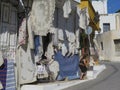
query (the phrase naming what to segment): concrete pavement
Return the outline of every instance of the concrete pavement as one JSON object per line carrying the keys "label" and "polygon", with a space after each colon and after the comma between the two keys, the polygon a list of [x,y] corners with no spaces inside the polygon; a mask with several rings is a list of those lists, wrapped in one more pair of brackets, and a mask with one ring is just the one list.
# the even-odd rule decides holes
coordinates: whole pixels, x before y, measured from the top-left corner
{"label": "concrete pavement", "polygon": [[73,86],[87,81],[91,80],[96,79],[99,74],[105,69],[106,69],[106,66],[104,65],[97,65],[93,67],[93,71],[88,71],[87,74],[87,79],[85,80],[78,80],[64,81],[59,81],[51,83],[43,83],[42,85],[42,83],[35,85],[23,85],[21,88],[21,90],[60,90]]}

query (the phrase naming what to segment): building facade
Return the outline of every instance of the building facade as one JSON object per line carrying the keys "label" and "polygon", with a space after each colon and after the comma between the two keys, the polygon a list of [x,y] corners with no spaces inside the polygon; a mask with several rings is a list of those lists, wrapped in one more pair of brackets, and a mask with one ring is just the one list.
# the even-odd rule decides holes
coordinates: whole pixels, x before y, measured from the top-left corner
{"label": "building facade", "polygon": [[[62,65],[60,67],[60,72],[64,73],[64,77],[61,79],[67,77],[70,79],[74,79],[79,78],[79,55],[78,53],[81,48],[81,45],[80,40],[82,35],[80,34],[84,33],[85,37],[83,41],[84,42],[83,47],[87,47],[89,50],[89,46],[92,44],[94,36],[96,30],[99,31],[99,17],[98,13],[96,13],[90,1],[88,0],[23,0],[17,1],[13,0],[9,0],[9,2],[6,0],[0,0],[1,11],[0,14],[0,48],[2,52],[4,55],[3,57],[7,59],[7,61],[11,60],[13,61],[12,68],[14,68],[14,72],[12,73],[15,77],[14,78],[14,85],[16,85],[17,89],[20,89],[21,85],[34,82],[37,80],[36,75],[37,77],[36,71],[37,71],[36,67],[36,63],[47,58],[50,61],[54,59],[53,57],[55,53],[53,49],[57,49],[62,54],[60,54],[64,59],[68,59],[69,60],[64,60],[58,65]],[[89,34],[84,32],[88,31],[88,27],[91,27],[92,29]],[[59,67],[55,67],[53,71],[56,71]],[[71,59],[78,60],[72,63],[70,63],[74,60]],[[65,72],[72,72],[72,74],[70,73],[65,74],[67,73]],[[6,89],[8,87],[2,86]],[[48,78],[48,75],[44,76]],[[62,70],[67,70],[69,71],[64,71]],[[55,72],[56,73],[59,71]]]}
{"label": "building facade", "polygon": [[[95,47],[93,40],[93,39],[95,35],[95,31],[99,31],[98,32],[100,31],[99,22],[99,15],[97,11],[95,11],[95,9],[93,7],[91,2],[89,1],[91,0],[81,0],[80,7],[82,9],[87,8],[88,12],[87,11],[88,15],[88,20],[89,22],[86,29],[84,29],[81,27],[85,32],[85,34],[81,34],[83,35],[82,40],[83,40],[83,45],[82,43],[81,41],[81,46],[82,48],[82,44],[84,47],[86,49],[87,49],[87,53],[88,55],[90,51],[90,55],[91,53],[92,55],[91,48],[94,48],[93,52],[94,51],[97,52],[95,48]],[[87,32],[91,31],[91,33],[87,33]],[[92,30],[89,30],[89,26],[91,29]],[[86,52],[86,50],[85,50],[82,51]]]}
{"label": "building facade", "polygon": [[[100,60],[106,60],[115,61],[119,61],[120,57],[120,49],[119,51],[120,46],[119,48],[120,42],[120,28],[119,25],[120,27],[119,19],[120,21],[119,14],[119,13],[108,14],[107,11],[104,11],[107,10],[107,0],[101,0],[105,2],[101,4],[103,5],[101,6],[105,6],[105,9],[103,8],[98,8],[96,7],[96,3],[98,3],[102,1],[100,0],[95,0],[97,1],[92,0],[93,7],[96,8],[96,12],[97,10],[100,14],[100,24],[101,32],[97,33],[96,34],[96,39],[98,43],[99,49]],[[99,10],[100,9],[102,10]]]}
{"label": "building facade", "polygon": [[96,11],[100,13],[98,14],[107,14],[107,1],[109,0],[91,0],[93,6],[95,10]]}

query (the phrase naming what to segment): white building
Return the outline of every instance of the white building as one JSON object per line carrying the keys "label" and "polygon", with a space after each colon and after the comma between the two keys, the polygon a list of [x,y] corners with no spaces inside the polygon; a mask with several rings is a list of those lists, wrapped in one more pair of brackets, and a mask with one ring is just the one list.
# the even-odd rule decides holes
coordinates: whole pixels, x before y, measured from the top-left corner
{"label": "white building", "polygon": [[100,25],[101,31],[98,35],[98,32],[97,35],[96,39],[99,47],[99,52],[100,60],[104,60],[117,61],[119,60],[120,62],[120,13],[116,13],[110,14],[107,13],[107,0],[92,0],[93,8],[94,6],[95,10],[99,12],[100,16]]}
{"label": "white building", "polygon": [[107,0],[91,0],[92,2],[92,4],[95,10],[99,12],[99,14],[107,14]]}

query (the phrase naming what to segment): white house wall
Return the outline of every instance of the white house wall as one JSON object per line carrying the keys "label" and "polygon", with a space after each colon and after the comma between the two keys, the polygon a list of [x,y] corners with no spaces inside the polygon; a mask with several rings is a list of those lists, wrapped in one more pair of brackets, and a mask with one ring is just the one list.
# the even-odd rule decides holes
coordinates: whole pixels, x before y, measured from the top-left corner
{"label": "white house wall", "polygon": [[117,14],[116,15],[116,30],[120,30],[120,13],[119,13]]}
{"label": "white house wall", "polygon": [[107,14],[107,0],[91,0],[92,2],[93,8],[94,6],[95,11],[98,11],[100,15],[101,14]]}
{"label": "white house wall", "polygon": [[[103,60],[118,61],[120,61],[120,56],[118,52],[118,55],[116,54],[114,40],[116,39],[120,39],[120,31],[116,29],[116,14],[108,14],[110,15],[101,16],[100,19],[100,26],[102,31],[101,34],[97,35],[97,39],[96,37],[99,47],[100,47],[99,56],[100,54],[100,59]],[[103,29],[103,23],[110,23],[110,31],[104,32],[103,31],[102,27]],[[103,51],[101,47],[101,46],[101,42],[103,42]]]}
{"label": "white house wall", "polygon": [[[110,47],[111,49],[111,38],[110,40],[111,36],[110,38],[111,34],[110,32],[106,32],[108,33],[101,34],[97,36],[97,41],[100,48],[99,52],[99,56],[100,60],[110,60],[111,56],[110,58],[112,52],[111,51]],[[102,48],[101,43],[103,43],[103,51]],[[111,53],[110,54],[110,52],[111,52]]]}
{"label": "white house wall", "polygon": [[[97,37],[96,38],[97,41],[100,49],[99,52],[100,60],[107,60],[116,61],[120,61],[120,55],[116,55],[114,40],[116,39],[120,39],[120,19],[119,15],[120,15],[119,13],[109,14],[108,15],[107,8],[107,1],[109,0],[91,0],[92,2],[92,4],[93,6],[96,12],[97,10],[100,15],[100,25],[101,31],[98,35],[98,31],[96,34]],[[110,30],[105,32],[103,32],[103,23],[109,23],[110,25]],[[101,41],[103,44],[103,49],[102,51]],[[119,54],[120,52],[116,53]],[[119,16],[116,16],[117,15]]]}
{"label": "white house wall", "polygon": [[100,46],[101,44],[100,43],[103,42],[103,50],[100,50],[100,59],[103,60],[117,61],[120,61],[120,55],[116,55],[115,48],[114,40],[116,39],[120,39],[120,32],[115,30],[111,31],[109,31],[102,34],[98,37],[99,39],[98,40],[100,41],[98,41]]}
{"label": "white house wall", "polygon": [[115,30],[116,29],[116,25],[115,16],[114,14],[108,14],[104,15],[101,15],[100,18],[100,23],[101,33],[103,33],[103,23],[110,23],[110,30]]}
{"label": "white house wall", "polygon": [[115,47],[114,40],[116,39],[120,39],[120,31],[116,30],[110,32],[113,34],[111,35],[112,37],[112,47],[111,47],[113,51],[111,52],[113,52],[112,57],[112,61],[120,61],[120,52],[118,53],[115,52]]}

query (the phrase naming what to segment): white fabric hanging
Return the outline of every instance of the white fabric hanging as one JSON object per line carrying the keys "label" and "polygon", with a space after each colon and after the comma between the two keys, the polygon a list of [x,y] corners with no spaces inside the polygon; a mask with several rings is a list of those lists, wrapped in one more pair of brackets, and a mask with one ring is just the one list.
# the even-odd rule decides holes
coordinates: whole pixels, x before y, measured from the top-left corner
{"label": "white fabric hanging", "polygon": [[68,51],[67,47],[64,42],[63,44],[62,42],[62,55],[65,56]]}
{"label": "white fabric hanging", "polygon": [[80,27],[85,30],[86,30],[86,25],[87,27],[86,22],[86,13],[84,8],[82,11],[81,9],[80,18]]}
{"label": "white fabric hanging", "polygon": [[36,70],[34,62],[33,64],[34,60],[34,54],[31,50],[29,46],[28,44],[27,51],[26,51],[20,46],[17,50],[17,54],[16,58],[17,62],[16,61],[17,65],[18,68],[17,68],[19,72],[18,76],[19,80],[19,82],[20,84],[31,83],[35,81],[36,81]]}
{"label": "white fabric hanging", "polygon": [[32,16],[32,26],[34,29],[35,36],[36,35],[46,36],[50,27],[51,27],[53,18],[53,14],[55,9],[55,0],[34,0],[33,3],[31,14]]}
{"label": "white fabric hanging", "polygon": [[52,58],[51,61],[49,63],[49,70],[54,73],[53,78],[55,80],[58,74],[59,70],[59,63],[58,62],[53,60]]}
{"label": "white fabric hanging", "polygon": [[[32,28],[31,21],[29,20],[31,20],[29,16],[27,23],[28,27],[28,32],[26,29],[26,18],[24,18],[20,27],[19,30],[18,44],[18,46],[25,44],[27,44],[27,39],[28,39],[29,45],[30,48],[33,49],[34,49],[34,38]],[[28,33],[28,38],[27,37],[26,39],[27,35],[27,31]]]}
{"label": "white fabric hanging", "polygon": [[3,58],[2,52],[0,50],[0,66],[4,63]]}
{"label": "white fabric hanging", "polygon": [[77,12],[80,18],[79,21],[79,27],[85,30],[86,30],[88,25],[89,25],[89,21],[88,8],[84,8],[80,10],[77,6]]}
{"label": "white fabric hanging", "polygon": [[62,29],[58,29],[58,38],[59,40],[63,40],[64,42],[64,33]]}
{"label": "white fabric hanging", "polygon": [[54,54],[53,44],[54,43],[50,42],[47,48],[46,55],[48,59],[49,60],[50,60]]}
{"label": "white fabric hanging", "polygon": [[25,44],[26,44],[26,39],[27,35],[26,30],[26,18],[24,18],[19,29],[19,31],[18,44],[19,46]]}
{"label": "white fabric hanging", "polygon": [[75,43],[69,43],[69,54],[72,54],[70,53],[74,54],[75,48]]}
{"label": "white fabric hanging", "polygon": [[78,28],[76,31],[76,40],[75,44],[76,42],[75,46],[77,49],[80,48],[80,32]]}
{"label": "white fabric hanging", "polygon": [[52,37],[53,43],[53,45],[58,46],[58,29],[55,29],[55,32]]}
{"label": "white fabric hanging", "polygon": [[61,50],[62,48],[62,42],[59,41],[58,45],[58,49]]}
{"label": "white fabric hanging", "polygon": [[1,81],[0,82],[0,90],[4,89],[3,88]]}
{"label": "white fabric hanging", "polygon": [[7,28],[3,28],[3,31],[1,35],[1,45],[4,49],[5,46],[5,48],[9,46],[9,34],[7,30],[5,29]]}
{"label": "white fabric hanging", "polygon": [[32,25],[32,20],[31,22],[32,18],[31,20],[31,14],[28,19],[28,23],[27,21],[28,25],[28,39],[29,45],[31,49],[34,49],[34,35],[33,31],[34,29]]}
{"label": "white fabric hanging", "polygon": [[49,32],[50,33],[55,34],[55,30],[57,30],[53,27],[50,27]]}
{"label": "white fabric hanging", "polygon": [[63,6],[63,8],[64,16],[63,14],[64,18],[68,18],[70,13],[71,13],[71,9],[72,11],[71,6],[71,1],[70,0],[66,0]]}
{"label": "white fabric hanging", "polygon": [[17,37],[16,33],[12,33],[11,35],[10,33],[10,47],[16,47],[16,41]]}
{"label": "white fabric hanging", "polygon": [[73,32],[69,32],[69,34],[68,38],[69,42],[73,43],[74,41],[75,43],[75,34]]}

